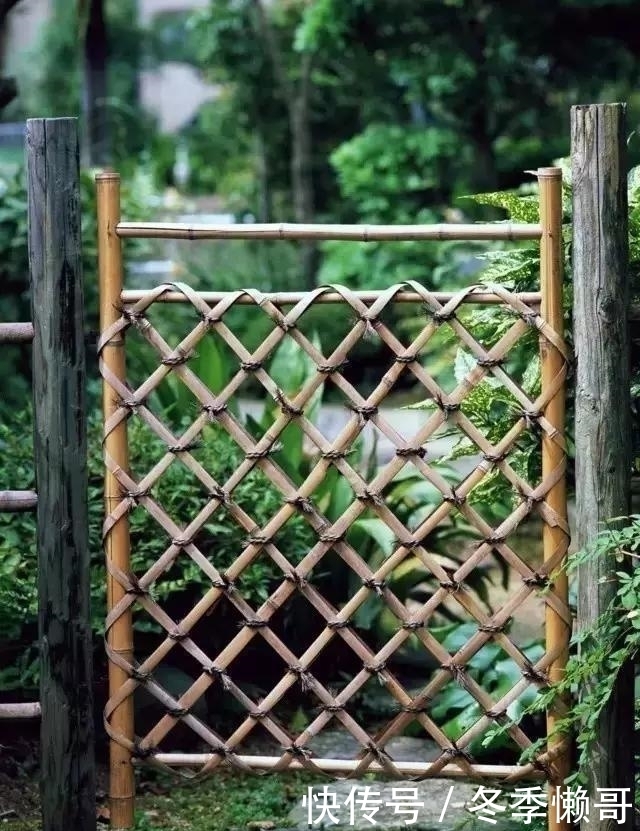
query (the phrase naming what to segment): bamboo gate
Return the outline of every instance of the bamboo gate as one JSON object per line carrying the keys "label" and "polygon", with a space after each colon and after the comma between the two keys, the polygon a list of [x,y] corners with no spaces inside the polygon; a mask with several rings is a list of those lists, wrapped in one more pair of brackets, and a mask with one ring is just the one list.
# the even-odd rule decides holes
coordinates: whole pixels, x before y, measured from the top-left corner
{"label": "bamboo gate", "polygon": [[[477,764],[465,748],[494,724],[509,722],[505,711],[531,684],[542,686],[563,676],[571,626],[566,576],[556,573],[567,553],[569,534],[566,511],[564,413],[568,352],[563,337],[562,284],[562,182],[559,168],[543,168],[537,171],[540,187],[540,224],[492,224],[416,226],[185,225],[121,221],[118,174],[104,173],[97,176],[101,310],[100,369],[103,380],[106,521],[104,531],[108,576],[107,644],[110,685],[104,720],[111,740],[111,824],[117,828],[133,827],[134,765],[143,761],[210,772],[225,764],[246,771],[280,771],[303,768],[327,775],[356,777],[373,771],[393,778],[444,776],[510,782],[536,778],[560,785],[569,771],[568,743],[552,730],[565,705],[560,700],[547,716],[548,748],[528,764]],[[357,292],[338,287],[287,293],[196,291],[183,284],[165,284],[152,289],[124,289],[121,245],[129,238],[212,240],[540,240],[540,290],[518,295],[497,287],[472,287],[453,293],[433,292],[414,282],[379,291]],[[465,397],[485,378],[495,378],[519,405],[511,430],[492,444],[462,411]],[[441,492],[442,503],[414,529],[405,528],[385,503],[383,491],[408,463]],[[210,580],[210,588],[180,622],[172,619],[154,597],[154,588],[178,558],[190,558]],[[260,638],[283,657],[287,671],[261,701],[255,701],[234,680],[231,664],[254,638]],[[453,424],[476,445],[482,461],[454,487],[429,465],[428,441],[445,422]],[[153,496],[153,488],[171,464],[184,464],[209,493],[205,507],[182,528]],[[400,375],[408,371],[437,405],[414,436],[404,437],[386,422],[380,409]],[[441,325],[448,325],[476,363],[450,393],[438,386],[419,358]],[[340,372],[354,345],[371,331],[390,348],[392,363],[368,398],[362,397]],[[457,511],[477,530],[478,543],[453,575],[421,544],[428,533]],[[274,614],[297,592],[326,623],[321,633],[302,655],[295,655],[269,624]],[[454,743],[430,715],[430,702],[452,678],[478,702],[483,715]],[[489,642],[497,643],[519,668],[521,679],[497,701],[476,683],[466,669],[469,659]],[[241,447],[245,459],[227,482],[218,482],[193,455],[192,448],[205,426],[213,421]],[[465,586],[465,580],[496,550],[521,581],[499,608],[489,614]],[[286,338],[292,338],[316,365],[315,377],[292,399],[287,398],[264,369],[271,353]],[[325,356],[297,326],[308,309],[319,304],[348,306],[356,318],[353,327],[331,354]],[[148,407],[147,398],[170,373],[182,381],[198,402],[199,414],[187,431],[179,435]],[[197,534],[212,516],[226,511],[248,536],[234,563],[223,571],[197,547]],[[229,409],[235,393],[249,375],[263,386],[280,411],[263,437],[256,441]],[[219,337],[238,358],[237,372],[223,390],[211,391],[187,363],[203,337]],[[132,573],[128,515],[137,507],[149,512],[170,541],[160,559],[144,573]],[[396,539],[394,552],[373,571],[348,542],[349,527],[368,508],[384,521]],[[359,576],[362,585],[341,609],[333,607],[306,578],[331,549]],[[512,514],[494,528],[466,501],[470,490],[496,469],[508,480],[518,498]],[[281,432],[296,419],[317,454],[317,464],[298,487],[271,457]],[[234,502],[234,488],[255,468],[262,470],[281,494],[281,505],[263,528]],[[534,594],[545,604],[545,654],[532,664],[507,632],[514,613]],[[385,580],[410,554],[418,557],[439,586],[418,611],[409,609],[390,589]],[[372,736],[347,710],[351,698],[375,676],[397,703],[397,714]],[[351,415],[346,427],[329,442],[306,416],[312,396],[329,380],[344,393]],[[389,666],[394,652],[413,634],[438,664],[418,694],[408,692]],[[377,596],[398,618],[398,630],[378,652],[368,646],[352,625],[353,614],[369,596]],[[219,654],[208,655],[191,637],[192,629],[223,600],[240,613],[239,630]],[[538,332],[542,390],[534,400],[505,369],[507,354],[534,327]],[[394,445],[394,457],[367,482],[346,455],[369,421]],[[456,601],[478,631],[453,655],[429,632],[430,617],[446,599]],[[339,638],[357,655],[362,667],[338,694],[313,674],[312,662]],[[211,685],[218,685],[241,706],[246,716],[230,736],[222,736],[192,710]],[[127,421],[140,418],[167,450],[138,480],[128,470]],[[461,310],[471,303],[501,308],[514,319],[496,343],[486,348],[461,322]],[[435,761],[396,762],[385,746],[415,718],[441,750]],[[282,570],[282,580],[266,602],[254,610],[237,588],[244,571],[260,557],[267,557]],[[355,492],[351,506],[335,523],[329,523],[313,501],[313,492],[333,465]],[[183,649],[201,666],[201,674],[183,694],[174,698],[152,676],[173,649]],[[269,317],[273,328],[256,351],[249,353],[226,322],[236,305],[251,305]],[[191,306],[199,321],[174,348],[148,318],[153,308],[167,303]],[[295,735],[280,722],[274,710],[287,691],[297,685],[313,695],[318,706],[307,727]],[[311,739],[335,719],[362,749],[356,759],[316,758],[307,746]],[[292,564],[273,540],[279,529],[298,513],[318,537],[300,563]],[[126,334],[135,329],[156,355],[157,368],[138,386],[128,383],[125,363]],[[526,482],[508,462],[517,440],[529,431],[540,438],[543,462],[540,482]],[[534,513],[541,518],[544,562],[536,571],[520,557],[508,539]],[[426,314],[424,327],[407,346],[384,323],[383,312],[397,303],[418,305]],[[164,630],[161,644],[141,660],[134,658],[133,609],[142,610]],[[163,706],[164,714],[146,735],[135,734],[133,695],[141,686]],[[208,749],[207,753],[163,752],[161,744],[179,722],[191,728]],[[241,745],[259,723],[273,741],[272,755],[243,754]],[[508,732],[520,750],[533,743],[520,726],[511,725]],[[550,809],[550,826],[562,825]]]}

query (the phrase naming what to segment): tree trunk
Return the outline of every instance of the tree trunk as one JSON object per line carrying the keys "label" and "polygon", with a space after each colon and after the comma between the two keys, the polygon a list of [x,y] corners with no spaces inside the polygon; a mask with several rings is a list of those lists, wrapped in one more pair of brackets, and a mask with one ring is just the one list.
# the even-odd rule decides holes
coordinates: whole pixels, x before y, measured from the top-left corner
{"label": "tree trunk", "polygon": [[[301,59],[301,74],[292,99],[289,103],[289,113],[292,148],[291,161],[291,178],[295,220],[300,223],[308,224],[314,222],[315,212],[312,163],[312,141],[310,119],[311,69],[312,57],[306,52]],[[309,289],[315,288],[318,263],[317,245],[313,242],[303,243],[301,250],[301,264],[305,287]]]}
{"label": "tree trunk", "polygon": [[110,139],[108,127],[107,107],[108,84],[107,79],[108,43],[104,4],[104,0],[88,0],[88,17],[84,43],[84,79],[83,102],[85,142],[83,152],[85,164],[89,166],[106,166],[110,160]]}
{"label": "tree trunk", "polygon": [[258,123],[255,133],[255,159],[257,183],[258,209],[258,221],[265,223],[270,222],[273,216],[272,197],[269,179],[269,165],[267,145],[262,127]]}

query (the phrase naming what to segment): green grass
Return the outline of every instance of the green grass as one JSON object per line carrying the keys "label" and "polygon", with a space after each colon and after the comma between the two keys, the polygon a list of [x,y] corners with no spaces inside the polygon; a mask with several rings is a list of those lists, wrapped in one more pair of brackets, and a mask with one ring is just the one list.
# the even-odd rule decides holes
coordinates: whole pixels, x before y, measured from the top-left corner
{"label": "green grass", "polygon": [[260,776],[225,770],[215,773],[206,781],[170,786],[174,779],[167,779],[168,787],[162,787],[163,793],[157,794],[148,793],[137,797],[136,831],[243,831],[248,828],[259,829],[261,822],[267,828],[286,828],[289,824],[288,815],[295,804],[299,803],[309,784],[316,782],[318,778],[304,772],[300,772]]}

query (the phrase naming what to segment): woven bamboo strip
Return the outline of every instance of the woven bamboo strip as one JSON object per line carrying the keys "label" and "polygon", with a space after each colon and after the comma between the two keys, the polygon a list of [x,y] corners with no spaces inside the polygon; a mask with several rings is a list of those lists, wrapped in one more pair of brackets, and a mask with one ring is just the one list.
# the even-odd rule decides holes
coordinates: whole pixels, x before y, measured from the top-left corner
{"label": "woven bamboo strip", "polygon": [[367,242],[384,241],[459,240],[539,240],[541,235],[541,226],[537,224],[496,223],[411,225],[366,225],[260,224],[198,224],[190,225],[175,223],[143,222],[121,222],[117,226],[117,233],[121,238],[205,239],[230,240],[234,239],[263,240],[338,240]]}
{"label": "woven bamboo strip", "polygon": [[[120,182],[118,174],[104,173],[96,176],[101,331],[105,331],[120,315],[118,309],[122,287],[121,243],[114,231],[120,215]],[[112,827],[125,829],[133,827],[135,786],[134,773],[129,752],[121,743],[110,741],[110,805]],[[130,552],[128,520],[125,515],[109,529],[104,538],[106,559],[125,572],[129,570]],[[133,658],[133,639],[131,609],[125,611],[106,631],[108,649],[130,664]],[[104,449],[125,471],[128,465],[128,453],[126,423],[122,422],[117,428],[105,434]],[[125,358],[123,337],[115,337],[101,352],[101,362],[120,379],[125,377]],[[112,713],[111,722],[113,729],[129,739],[133,739],[133,698],[128,698]],[[121,499],[119,483],[108,469],[105,473],[105,509],[108,518]],[[109,667],[109,695],[115,695],[129,676],[110,660]],[[118,410],[119,402],[106,381],[103,385],[103,407],[105,422]],[[107,583],[107,608],[112,609],[124,595],[124,589],[110,574]]]}
{"label": "woven bamboo strip", "polygon": [[[562,288],[562,176],[560,168],[543,168],[538,171],[540,194],[540,213],[543,230],[540,248],[542,305],[541,315],[562,340],[564,333],[564,322]],[[550,680],[554,683],[563,679],[568,656],[571,624],[548,605],[546,611],[546,638],[548,651],[559,651],[558,656],[549,669]],[[570,772],[569,745],[568,736],[553,735],[557,722],[566,712],[566,701],[558,700],[550,709],[547,716],[548,748],[550,753],[558,752],[553,768],[553,784],[561,784]],[[564,367],[563,356],[546,339],[540,339],[542,386],[549,388]],[[565,464],[565,454],[562,446],[545,433],[542,438],[542,457],[543,479],[553,476],[554,471]],[[546,524],[542,530],[545,562],[559,553],[566,553],[568,545],[568,532],[559,525]],[[544,415],[562,437],[564,428],[565,410],[564,386],[562,384],[545,406]],[[546,496],[546,504],[566,523],[567,512],[565,479],[562,475]],[[565,607],[568,603],[568,579],[564,570],[555,576],[550,591]],[[568,820],[559,821],[556,813],[549,810],[549,826],[552,831],[568,831]]]}
{"label": "woven bamboo strip", "polygon": [[[489,371],[498,376],[498,364],[527,328],[520,320],[487,352],[466,330],[455,331],[479,362],[453,392],[445,395],[414,358],[435,331],[431,322],[406,349],[379,320],[379,314],[400,295],[396,287],[376,295],[369,306],[355,294],[339,288],[336,293],[358,316],[356,340],[346,339],[326,361],[294,326],[297,319],[324,291],[302,295],[284,320],[273,302],[256,292],[220,294],[212,311],[199,293],[179,289],[242,362],[243,367],[222,392],[213,396],[184,364],[205,330],[200,325],[173,351],[142,316],[145,308],[165,294],[166,286],[142,296],[128,319],[160,353],[164,364],[133,394],[114,377],[110,384],[123,401],[130,400],[132,407],[172,450],[137,484],[118,467],[111,468],[125,493],[148,490],[178,455],[215,497],[182,532],[145,492],[136,496],[172,538],[183,534],[138,582],[135,592],[126,574],[111,571],[127,594],[110,612],[109,627],[129,608],[142,588],[149,587],[183,548],[209,576],[214,586],[177,627],[145,593],[139,601],[168,632],[168,638],[132,675],[125,661],[118,664],[130,677],[107,705],[108,719],[141,681],[167,707],[167,714],[137,747],[160,759],[154,748],[180,718],[214,749],[204,767],[207,771],[227,762],[242,769],[256,768],[233,751],[294,683],[304,678],[325,709],[272,766],[278,771],[298,764],[317,771],[318,762],[305,756],[305,745],[334,715],[365,750],[351,773],[358,775],[377,765],[389,775],[398,775],[398,767],[381,753],[385,742],[399,731],[406,720],[417,718],[444,751],[430,767],[430,776],[449,767],[474,775],[462,749],[505,711],[506,707],[558,657],[552,649],[532,668],[500,628],[546,572],[536,576],[499,537],[511,532],[536,504],[546,521],[555,522],[558,514],[537,502],[557,483],[558,467],[535,489],[513,473],[504,457],[529,423],[524,414],[496,447],[492,447],[458,409],[462,400]],[[232,583],[263,549],[286,574],[292,567],[270,540],[292,514],[294,505],[306,501],[329,468],[328,456],[357,493],[380,493],[407,462],[399,455],[367,485],[343,456],[370,419],[401,452],[424,444],[449,417],[482,451],[486,459],[454,490],[418,455],[411,461],[443,494],[444,502],[411,535],[382,503],[373,502],[374,510],[398,538],[412,541],[401,544],[374,574],[342,537],[365,507],[360,498],[328,530],[315,509],[304,516],[322,537],[295,570],[298,588],[327,621],[327,628],[298,660],[268,627],[268,620],[297,587],[287,579],[256,612],[233,593],[189,539],[219,504],[221,490],[236,520],[251,534],[258,533],[223,576]],[[260,717],[250,714],[225,743],[189,713],[190,707],[217,677],[247,708],[256,706],[234,686],[225,669],[258,632],[293,667],[260,703]],[[248,456],[222,490],[186,449],[207,421],[203,415],[178,439],[143,405],[144,399],[169,371],[175,371]],[[290,403],[279,399],[279,392],[261,364],[287,331],[345,394],[357,413],[330,445],[302,413],[319,385],[316,377]],[[470,596],[455,587],[495,546],[519,571],[526,585],[490,619]],[[408,443],[387,425],[377,408],[406,365],[443,409],[425,417],[425,425]],[[453,576],[453,581],[417,542],[451,513],[455,505],[485,539]],[[398,357],[374,393],[365,400],[346,381],[337,368],[366,328],[371,326]],[[453,676],[474,696],[486,713],[452,746],[436,725],[418,709]],[[498,702],[493,702],[467,675],[463,664],[493,636],[522,669],[524,677]],[[281,414],[257,445],[224,407],[250,370],[281,407]],[[368,679],[373,670],[405,711],[373,740],[341,709]],[[251,521],[227,496],[254,464],[260,465],[288,501],[262,530],[251,529]],[[526,500],[495,532],[463,500],[495,464]],[[247,624],[212,662],[188,638],[188,632],[225,593],[247,622],[260,622],[259,629]],[[383,663],[413,631],[442,666],[420,696],[409,697]],[[283,429],[295,417],[322,457],[305,483],[296,489],[267,455]],[[363,580],[363,587],[338,613],[304,578],[332,546]],[[384,579],[412,550],[442,584],[415,617],[383,585]],[[455,656],[449,656],[422,625],[450,592],[479,624],[480,630]],[[350,617],[375,588],[401,622],[401,629],[375,656],[349,627]],[[308,667],[336,635],[344,639],[364,663],[363,669],[335,698],[312,676]],[[203,665],[205,672],[177,702],[151,681],[143,681],[178,641]],[[220,318],[243,296],[260,305],[280,328],[251,356]],[[468,300],[471,290],[448,297],[444,308],[434,296],[415,284],[415,296],[456,329],[455,308]],[[555,334],[520,300],[504,293],[495,295],[528,323],[534,322],[544,338]],[[525,412],[547,405],[565,378],[559,371],[536,403],[519,390],[517,399]],[[107,422],[107,433],[127,417],[128,408],[122,408]],[[563,554],[557,547],[544,565],[550,570],[558,564]],[[529,739],[517,729],[509,731],[519,746],[528,747]],[[270,718],[268,729],[282,745],[282,728]],[[543,428],[560,448],[556,428],[541,419]],[[513,767],[510,777],[532,774],[533,766]],[[550,604],[564,620],[566,608],[554,597]],[[128,509],[124,499],[112,514],[112,523]],[[112,739],[127,742],[110,729]]]}
{"label": "woven bamboo strip", "polygon": [[[294,306],[308,295],[304,292],[279,292],[261,294],[265,300],[277,306]],[[486,290],[478,290],[465,299],[464,303],[486,305],[505,303],[503,298]],[[189,303],[188,299],[181,291],[172,291],[170,286],[153,302],[160,303]],[[122,291],[122,303],[128,305],[136,303],[148,297],[148,290],[128,289]],[[228,297],[232,292],[212,291],[197,291],[198,297],[207,304],[216,304]],[[422,302],[423,297],[420,293],[404,290],[395,295],[394,302],[415,304]],[[328,290],[319,295],[313,303],[320,304],[344,303],[344,297],[339,293]],[[511,295],[531,307],[539,306],[541,298],[540,292],[525,292]],[[372,303],[379,297],[379,291],[353,291],[352,296],[367,304]],[[433,296],[437,302],[445,304],[458,294],[453,292],[434,292]],[[248,294],[243,293],[235,302],[239,305],[255,305],[255,300]]]}

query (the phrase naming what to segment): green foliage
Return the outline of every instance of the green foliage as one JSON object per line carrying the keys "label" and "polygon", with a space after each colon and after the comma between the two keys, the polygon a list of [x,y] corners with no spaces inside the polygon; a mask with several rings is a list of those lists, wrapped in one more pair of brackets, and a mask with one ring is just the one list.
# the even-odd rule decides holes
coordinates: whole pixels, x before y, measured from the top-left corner
{"label": "green foliage", "polygon": [[[19,109],[15,117],[50,117],[79,115],[82,110],[82,26],[78,13],[78,3],[57,0],[53,5],[51,18],[43,25],[36,45],[22,56],[19,64],[20,94],[16,103]],[[141,30],[137,25],[137,5],[135,0],[105,0],[106,20],[109,32],[108,99],[105,104],[107,110],[111,144],[115,161],[121,164],[142,150],[146,143],[153,121],[138,105],[137,74],[142,61],[145,39]]]}
{"label": "green foliage", "polygon": [[336,170],[342,196],[355,208],[360,222],[410,222],[433,221],[431,213],[422,214],[425,204],[447,203],[449,180],[446,174],[453,160],[460,155],[460,147],[454,132],[436,127],[424,128],[377,124],[371,124],[361,133],[339,147],[331,156],[331,162]]}
{"label": "green foliage", "polygon": [[[572,703],[565,716],[557,721],[555,730],[559,734],[569,734],[575,738],[578,754],[574,771],[566,782],[586,784],[590,758],[596,747],[597,727],[603,709],[610,699],[616,679],[622,667],[636,661],[640,647],[640,570],[636,567],[640,549],[640,514],[626,518],[615,518],[587,547],[568,558],[567,573],[573,575],[580,565],[597,560],[604,560],[603,572],[609,571],[617,577],[611,603],[594,623],[574,633],[571,642],[571,653],[563,679],[540,692],[531,703],[512,719],[516,724],[523,716],[544,712],[558,696],[571,696]],[[522,761],[529,760],[544,748],[542,742],[537,742],[523,754]],[[485,739],[485,744],[503,735],[506,727],[493,730]],[[636,697],[636,730],[640,720],[640,698]]]}

